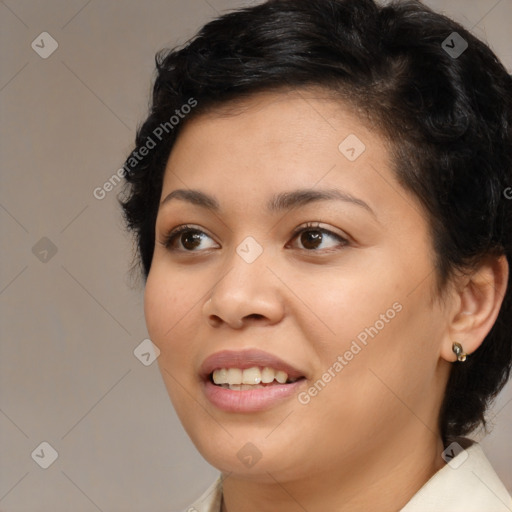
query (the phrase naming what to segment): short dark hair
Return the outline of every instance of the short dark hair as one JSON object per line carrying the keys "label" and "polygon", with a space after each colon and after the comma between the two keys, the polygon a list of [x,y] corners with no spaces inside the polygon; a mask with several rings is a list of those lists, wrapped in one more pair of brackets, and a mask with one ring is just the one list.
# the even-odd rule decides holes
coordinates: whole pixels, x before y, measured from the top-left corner
{"label": "short dark hair", "polygon": [[[417,196],[427,212],[436,258],[437,279],[441,290],[455,271],[475,268],[484,257],[504,255],[512,262],[512,201],[505,196],[512,185],[512,79],[491,50],[457,23],[414,0],[379,5],[372,0],[271,0],[259,5],[231,12],[208,23],[184,47],[156,55],[157,76],[155,80],[150,114],[137,131],[136,146],[125,162],[126,187],[121,202],[128,228],[134,233],[144,277],[148,275],[154,251],[156,218],[165,167],[179,131],[188,120],[218,106],[263,91],[318,86],[335,93],[359,110],[389,140],[396,174],[401,185]],[[484,411],[509,378],[512,358],[512,272],[498,319],[480,347],[464,363],[453,364],[438,424],[444,441],[470,432],[485,421]],[[193,106],[184,117],[183,105]]]}

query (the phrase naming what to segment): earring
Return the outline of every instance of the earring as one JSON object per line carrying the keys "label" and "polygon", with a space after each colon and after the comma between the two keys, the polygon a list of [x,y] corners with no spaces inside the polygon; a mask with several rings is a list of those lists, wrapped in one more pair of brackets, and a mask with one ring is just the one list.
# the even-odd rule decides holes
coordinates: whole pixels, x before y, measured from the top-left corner
{"label": "earring", "polygon": [[457,357],[458,362],[462,362],[466,361],[467,355],[463,350],[463,349],[460,343],[456,342],[454,342],[452,346],[452,350],[455,354]]}

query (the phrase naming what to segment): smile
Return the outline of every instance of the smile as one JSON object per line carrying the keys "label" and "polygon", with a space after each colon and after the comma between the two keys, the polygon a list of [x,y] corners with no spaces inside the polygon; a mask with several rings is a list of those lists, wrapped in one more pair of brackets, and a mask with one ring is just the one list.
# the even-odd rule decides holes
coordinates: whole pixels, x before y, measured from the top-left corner
{"label": "smile", "polygon": [[215,370],[211,377],[214,384],[233,390],[240,390],[259,389],[270,385],[274,385],[274,381],[280,384],[291,383],[299,379],[290,379],[287,373],[281,370],[277,370],[267,367],[262,368],[256,367],[252,367],[244,370],[237,368],[224,368]]}
{"label": "smile", "polygon": [[245,350],[243,351],[223,351],[212,355],[204,361],[200,371],[203,383],[203,391],[209,402],[217,408],[227,412],[238,413],[244,413],[257,412],[269,409],[296,395],[306,382],[305,373],[275,356],[258,350]]}

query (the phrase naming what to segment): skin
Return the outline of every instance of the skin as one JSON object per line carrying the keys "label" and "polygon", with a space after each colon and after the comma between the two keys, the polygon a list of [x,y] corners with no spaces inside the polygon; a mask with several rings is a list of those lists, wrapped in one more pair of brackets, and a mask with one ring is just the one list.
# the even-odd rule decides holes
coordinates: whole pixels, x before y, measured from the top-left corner
{"label": "skin", "polygon": [[[164,178],[162,199],[175,189],[196,189],[215,197],[222,208],[216,213],[177,198],[162,204],[157,217],[155,251],[145,290],[145,313],[149,334],[160,350],[159,364],[170,398],[187,433],[205,459],[225,474],[223,511],[392,511],[402,508],[418,490],[443,464],[443,446],[437,425],[440,406],[453,361],[452,342],[458,340],[469,354],[478,347],[496,318],[506,285],[507,260],[491,260],[471,275],[461,276],[439,297],[427,216],[415,196],[402,188],[394,176],[387,141],[344,104],[316,91],[263,93],[192,119],[185,125],[170,156]],[[307,391],[350,347],[353,340],[397,303],[402,307],[329,383],[304,406],[295,395],[270,409],[250,414],[230,413],[217,409],[204,395],[198,371],[205,358],[218,351],[256,348],[275,354],[305,373],[301,391]],[[365,202],[374,213],[357,204],[336,200],[318,201],[283,212],[267,213],[266,204],[271,195],[300,188],[338,189]],[[168,232],[185,223],[205,232],[198,248],[178,236],[172,250],[163,243]],[[337,146],[351,133],[365,143],[366,150],[352,163],[340,151]],[[263,253],[252,263],[245,262],[235,249],[249,235],[263,247]],[[345,243],[326,233],[315,243],[305,234],[294,237],[294,230],[316,221],[321,227],[347,239]],[[248,469],[236,454],[249,441],[261,452],[261,459]]]}

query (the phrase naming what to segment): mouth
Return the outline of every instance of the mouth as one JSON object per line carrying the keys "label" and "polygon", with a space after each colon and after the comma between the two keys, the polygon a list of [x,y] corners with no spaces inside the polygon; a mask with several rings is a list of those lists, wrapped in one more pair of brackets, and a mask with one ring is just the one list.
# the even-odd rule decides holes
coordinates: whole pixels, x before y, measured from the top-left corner
{"label": "mouth", "polygon": [[217,386],[235,391],[245,391],[265,388],[277,385],[292,384],[305,378],[303,376],[297,377],[290,377],[286,371],[275,369],[267,366],[263,367],[254,366],[246,369],[236,368],[223,368],[215,369],[208,377],[210,382]]}
{"label": "mouth", "polygon": [[206,359],[203,363],[200,370],[200,376],[203,382],[203,390],[206,397],[215,407],[227,412],[246,413],[262,411],[273,407],[293,397],[305,383],[307,379],[306,373],[272,354],[253,349],[241,351],[224,351],[214,354]]}

